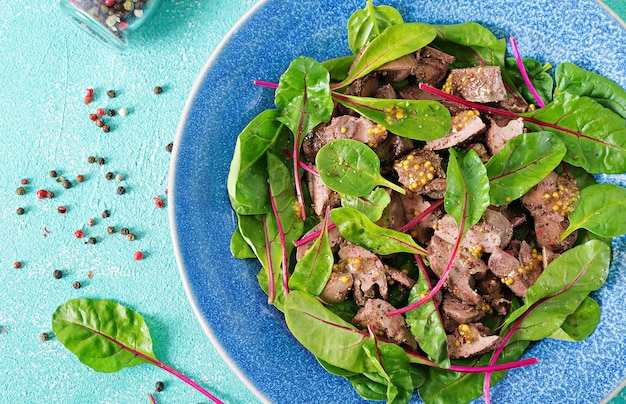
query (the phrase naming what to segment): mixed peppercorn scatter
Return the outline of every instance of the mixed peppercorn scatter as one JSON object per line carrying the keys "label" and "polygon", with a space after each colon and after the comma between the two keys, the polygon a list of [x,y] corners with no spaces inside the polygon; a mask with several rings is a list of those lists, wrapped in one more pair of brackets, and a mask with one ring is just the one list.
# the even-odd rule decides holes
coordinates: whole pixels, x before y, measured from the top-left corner
{"label": "mixed peppercorn scatter", "polygon": [[[117,37],[122,37],[122,32],[128,29],[129,25],[143,18],[145,12],[150,6],[151,0],[84,0],[72,2],[72,4],[99,22],[114,35]],[[115,92],[111,91],[107,92],[111,98],[115,97]],[[87,99],[93,97],[88,94],[85,98],[85,103],[88,104]]]}

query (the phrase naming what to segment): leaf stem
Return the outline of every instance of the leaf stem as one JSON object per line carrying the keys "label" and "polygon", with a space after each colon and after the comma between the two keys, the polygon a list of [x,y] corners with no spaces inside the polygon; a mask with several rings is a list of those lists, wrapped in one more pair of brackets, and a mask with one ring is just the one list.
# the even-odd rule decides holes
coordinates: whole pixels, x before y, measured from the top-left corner
{"label": "leaf stem", "polygon": [[278,84],[273,83],[259,80],[253,80],[253,84],[257,85],[258,86],[266,87],[275,89],[278,88]]}
{"label": "leaf stem", "polygon": [[154,400],[154,396],[150,393],[151,394],[148,394],[149,399],[151,404],[157,404],[155,398]]}
{"label": "leaf stem", "polygon": [[417,353],[405,349],[405,352],[410,356],[416,357],[425,362],[424,365],[443,370],[453,371],[455,372],[476,374],[479,373],[489,373],[493,372],[504,371],[536,364],[540,362],[536,357],[500,364],[496,364],[485,366],[465,366],[452,364],[449,368],[440,367],[435,365],[435,362]]}
{"label": "leaf stem", "polygon": [[515,59],[521,74],[526,85],[535,99],[537,103],[541,108],[545,107],[545,103],[543,101],[540,97],[533,85],[527,73],[522,60],[517,44],[515,37],[511,37],[510,40]]}
{"label": "leaf stem", "polygon": [[416,225],[427,216],[443,204],[444,200],[445,199],[441,199],[430,205],[427,209],[426,209],[416,216],[398,230],[401,232],[405,233]]}
{"label": "leaf stem", "polygon": [[[301,161],[299,161],[299,166],[305,170],[317,176],[319,176],[319,172],[315,169],[313,168]],[[292,151],[287,148],[283,149],[287,155],[291,158],[293,159],[294,157]]]}

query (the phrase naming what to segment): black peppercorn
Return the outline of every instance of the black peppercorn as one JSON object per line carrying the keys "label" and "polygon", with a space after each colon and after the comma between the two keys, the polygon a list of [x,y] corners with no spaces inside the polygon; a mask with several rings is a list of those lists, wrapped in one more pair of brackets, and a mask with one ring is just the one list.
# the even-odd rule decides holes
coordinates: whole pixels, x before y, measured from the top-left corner
{"label": "black peppercorn", "polygon": [[111,234],[115,233],[115,228],[112,226],[108,226],[107,229],[107,233],[110,234]]}
{"label": "black peppercorn", "polygon": [[108,93],[106,94],[110,97],[108,98],[115,98],[116,94],[115,91],[111,90],[110,90],[106,92]]}
{"label": "black peppercorn", "polygon": [[108,180],[112,180],[114,177],[114,173],[112,172],[107,172],[105,175],[105,179]]}
{"label": "black peppercorn", "polygon": [[57,173],[55,170],[50,170],[49,174],[51,178],[56,178],[58,174]]}
{"label": "black peppercorn", "polygon": [[25,188],[23,187],[18,187],[16,190],[17,195],[21,195],[20,196],[25,194]]}
{"label": "black peppercorn", "polygon": [[61,270],[54,270],[53,273],[53,277],[56,279],[60,279],[62,278],[63,274]]}
{"label": "black peppercorn", "polygon": [[101,157],[99,158],[98,159],[98,164],[102,166],[103,165],[105,164],[105,159]]}
{"label": "black peppercorn", "polygon": [[173,142],[170,142],[170,143],[166,145],[165,150],[166,148],[166,151],[171,153],[173,149]]}
{"label": "black peppercorn", "polygon": [[68,180],[65,180],[63,183],[63,187],[66,189],[68,189],[72,187],[72,183]]}
{"label": "black peppercorn", "polygon": [[80,282],[76,281],[73,284],[73,288],[76,289],[82,288],[80,287],[82,286]]}
{"label": "black peppercorn", "polygon": [[122,195],[126,192],[126,191],[125,187],[121,186],[120,185],[117,189],[117,194]]}
{"label": "black peppercorn", "polygon": [[155,385],[155,390],[156,392],[160,392],[163,391],[164,387],[164,383],[161,381],[157,381]]}
{"label": "black peppercorn", "polygon": [[104,210],[102,213],[102,218],[108,218],[110,215],[108,210]]}
{"label": "black peppercorn", "polygon": [[115,110],[113,109],[108,109],[107,111],[107,115],[111,117],[115,116],[116,114]]}
{"label": "black peppercorn", "polygon": [[110,126],[111,125],[106,124],[105,123],[102,127],[103,132],[108,133],[109,133],[111,129]]}
{"label": "black peppercorn", "polygon": [[154,89],[154,93],[157,94],[161,94],[163,91],[162,87],[158,86],[157,85]]}
{"label": "black peppercorn", "polygon": [[45,332],[42,332],[39,336],[39,340],[43,342],[48,341],[49,339],[49,334]]}
{"label": "black peppercorn", "polygon": [[18,207],[16,211],[17,215],[23,215],[25,212],[24,208],[20,207]]}
{"label": "black peppercorn", "polygon": [[90,244],[96,244],[96,238],[94,237],[90,237],[87,239],[87,243]]}
{"label": "black peppercorn", "polygon": [[122,228],[120,232],[123,235],[128,235],[130,232],[128,228]]}
{"label": "black peppercorn", "polygon": [[89,156],[87,159],[87,160],[89,164],[93,164],[95,161],[96,160],[94,156]]}

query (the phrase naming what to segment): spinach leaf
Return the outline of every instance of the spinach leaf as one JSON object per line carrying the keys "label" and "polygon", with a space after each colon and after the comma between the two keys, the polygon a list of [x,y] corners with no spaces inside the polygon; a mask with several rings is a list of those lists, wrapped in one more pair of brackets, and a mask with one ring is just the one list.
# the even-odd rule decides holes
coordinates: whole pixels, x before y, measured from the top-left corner
{"label": "spinach leaf", "polygon": [[[541,99],[546,103],[551,102],[554,85],[554,81],[551,75],[547,71],[553,66],[549,64],[543,65],[536,60],[529,58],[522,58],[522,62],[532,84]],[[505,61],[505,68],[512,82],[527,102],[539,105],[526,85],[518,67],[515,58],[507,58]]]}
{"label": "spinach leaf", "polygon": [[[567,152],[563,160],[568,163],[583,168],[590,173],[622,173],[626,171],[626,120],[588,97],[582,97],[564,92],[543,108],[522,115],[533,118],[525,121],[525,125],[536,131],[543,130],[549,130],[555,132],[567,147]],[[542,122],[533,122],[537,120]]]}
{"label": "spinach leaf", "polygon": [[247,243],[242,236],[238,225],[234,231],[230,241],[230,251],[234,258],[241,259],[247,259],[256,257],[253,250]]}
{"label": "spinach leaf", "polygon": [[492,204],[499,206],[506,204],[522,196],[549,174],[554,168],[558,166],[566,152],[565,146],[556,135],[549,132],[539,132],[522,134],[508,141],[501,151],[495,154],[486,164],[486,168],[490,183],[490,199]]}
{"label": "spinach leaf", "polygon": [[601,315],[601,310],[599,304],[591,298],[587,296],[578,307],[575,312],[569,315],[558,330],[553,333],[550,338],[574,342],[580,342],[589,336],[595,329],[599,323]]}
{"label": "spinach leaf", "polygon": [[354,62],[356,55],[350,55],[331,59],[321,62],[322,66],[324,66],[329,72],[331,81],[337,82],[345,79],[348,75],[353,62]]}
{"label": "spinach leaf", "polygon": [[394,25],[388,27],[368,44],[357,56],[349,74],[344,80],[337,84],[332,86],[332,90],[344,87],[348,85],[355,80],[362,77],[385,64],[398,58],[416,51],[430,43],[435,38],[436,34],[434,29],[431,25],[423,23],[404,23],[406,24]]}
{"label": "spinach leaf", "polygon": [[503,66],[506,47],[506,41],[503,39],[497,39],[490,30],[475,22],[466,22],[461,24],[441,25],[435,25],[437,36],[433,43],[435,47],[447,53],[455,56],[456,60],[450,67],[457,68],[468,67],[478,65],[484,65]]}
{"label": "spinach leaf", "polygon": [[333,209],[330,214],[332,220],[335,224],[340,233],[346,240],[363,247],[378,255],[387,255],[395,253],[404,252],[415,254],[427,254],[426,250],[422,247],[416,244],[410,235],[378,226],[371,221],[362,213],[352,208],[342,208]]}
{"label": "spinach leaf", "polygon": [[445,211],[454,218],[458,225],[460,234],[464,235],[468,229],[479,221],[490,202],[489,193],[489,181],[485,166],[476,152],[472,148],[468,151],[461,151],[451,148],[447,171],[447,185],[444,200]]}
{"label": "spinach leaf", "polygon": [[[275,95],[275,103],[280,113],[278,120],[282,122],[296,135],[306,134],[318,124],[330,120],[334,105],[331,96],[329,85],[329,73],[321,64],[312,58],[304,57],[298,57],[292,61],[289,67],[281,77]],[[297,146],[301,145],[302,138],[297,142]]]}
{"label": "spinach leaf", "polygon": [[613,184],[595,184],[582,189],[580,193],[580,199],[575,211],[568,216],[570,222],[569,226],[561,236],[562,240],[577,229],[584,228],[599,236],[608,237],[615,237],[626,233],[626,220],[615,220],[622,216],[626,208],[626,188]]}
{"label": "spinach leaf", "polygon": [[322,291],[328,281],[334,262],[334,257],[328,239],[328,215],[324,219],[320,235],[302,258],[295,266],[293,273],[290,277],[288,283],[290,289],[303,291],[313,296],[318,296]]}
{"label": "spinach leaf", "polygon": [[341,206],[355,209],[366,215],[368,219],[374,222],[380,219],[385,209],[389,204],[391,200],[389,193],[383,188],[376,188],[365,197],[359,197],[343,194],[341,196]]}
{"label": "spinach leaf", "polygon": [[355,11],[348,20],[348,43],[352,52],[356,54],[363,47],[382,32],[389,26],[395,25],[403,23],[403,19],[399,12],[393,7],[384,5],[380,6],[373,6],[372,0],[368,0],[365,8]]}
{"label": "spinach leaf", "polygon": [[[464,403],[472,401],[481,396],[484,374],[478,373],[462,373],[429,367],[425,382],[419,389],[419,394],[424,403],[435,404]],[[518,341],[505,347],[497,363],[505,363],[514,361],[520,357],[528,345],[528,341]],[[468,366],[487,366],[491,356],[490,352],[478,358],[454,361],[454,364]],[[502,371],[498,372],[494,372],[491,377],[491,385],[496,384],[499,380],[503,378],[506,372]]]}
{"label": "spinach leaf", "polygon": [[385,127],[391,132],[397,135],[411,139],[420,140],[433,140],[441,137],[449,133],[451,126],[450,112],[438,102],[425,100],[406,100],[384,99],[343,95],[335,92],[333,96],[338,102],[347,107],[356,111],[361,115]]}
{"label": "spinach leaf", "polygon": [[286,323],[295,338],[307,349],[317,357],[328,364],[353,372],[358,373],[374,369],[367,359],[365,352],[362,348],[363,343],[369,338],[366,334],[358,330],[351,324],[345,321],[325,308],[316,298],[299,291],[292,291],[286,296],[284,310]]}
{"label": "spinach leaf", "polygon": [[534,284],[527,291],[525,304],[509,315],[502,328],[501,335],[507,332],[510,325],[519,319],[521,323],[511,337],[510,341],[525,340],[538,340],[548,337],[557,330],[569,315],[575,312],[580,304],[590,292],[597,289],[603,285],[608,274],[611,252],[610,247],[600,241],[592,240],[565,252],[549,264]]}
{"label": "spinach leaf", "polygon": [[554,91],[554,97],[558,96],[564,93],[568,93],[580,96],[585,96],[589,97],[623,118],[626,119],[626,91],[613,81],[601,75],[588,71],[568,62],[559,65],[555,72],[556,87]]}
{"label": "spinach leaf", "polygon": [[237,139],[228,177],[227,188],[232,207],[238,214],[256,214],[269,212],[270,208],[269,194],[267,187],[267,173],[265,153],[277,139],[285,129],[283,125],[277,121],[279,111],[273,110],[265,110],[255,117],[243,130]]}
{"label": "spinach leaf", "polygon": [[[385,343],[377,343],[370,339],[363,344],[363,348],[370,362],[376,369],[376,375],[381,377],[382,384],[386,386],[386,395],[387,403],[408,403],[412,397],[413,389],[413,381],[411,376],[409,360],[404,350],[399,346],[395,344]],[[374,380],[374,372],[370,372],[365,375],[369,375]]]}
{"label": "spinach leaf", "polygon": [[380,382],[379,378],[376,380],[372,380],[372,378],[365,374],[357,374],[347,378],[352,383],[353,387],[358,394],[366,400],[383,401],[387,400],[387,386]]}
{"label": "spinach leaf", "polygon": [[[448,353],[448,346],[446,334],[442,321],[433,298],[416,308],[406,313],[406,322],[412,334],[416,339],[422,351],[440,367],[445,368],[450,367],[450,359]],[[425,271],[422,271],[419,278],[412,288],[410,294],[408,304],[413,304],[422,298],[431,288],[427,279]]]}
{"label": "spinach leaf", "polygon": [[386,186],[404,194],[405,190],[401,187],[382,177],[380,173],[380,160],[374,151],[368,146],[358,141],[350,139],[338,139],[329,142],[320,149],[316,157],[316,165],[322,180],[326,186],[339,193],[354,196],[366,196],[378,185]]}

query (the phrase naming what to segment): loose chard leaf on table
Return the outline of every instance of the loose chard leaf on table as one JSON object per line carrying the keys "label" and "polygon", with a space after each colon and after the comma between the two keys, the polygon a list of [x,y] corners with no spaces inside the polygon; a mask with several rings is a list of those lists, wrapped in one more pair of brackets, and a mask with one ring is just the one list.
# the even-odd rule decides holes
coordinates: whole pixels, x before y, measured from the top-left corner
{"label": "loose chard leaf on table", "polygon": [[431,25],[423,23],[407,23],[399,25],[393,25],[388,27],[368,44],[357,56],[348,76],[338,84],[332,86],[332,89],[338,89],[347,86],[355,80],[362,77],[385,64],[405,55],[412,53],[427,45],[435,38],[436,34],[434,29]]}
{"label": "loose chard leaf on table", "polygon": [[494,155],[486,164],[486,168],[490,183],[489,191],[491,203],[497,206],[503,205],[522,196],[549,174],[553,169],[559,165],[566,152],[565,146],[556,135],[549,132],[524,133],[507,142],[503,149]]}
{"label": "loose chard leaf on table", "polygon": [[394,134],[407,138],[417,140],[432,140],[437,139],[449,133],[451,126],[450,112],[438,102],[425,100],[400,100],[350,96],[337,93],[333,93],[333,97],[341,104],[356,111],[361,115],[385,127]]}
{"label": "loose chard leaf on table", "polygon": [[353,243],[363,247],[378,255],[386,255],[403,252],[414,254],[427,254],[426,250],[417,244],[410,235],[378,226],[366,217],[367,216],[355,209],[351,208],[342,207],[331,210],[330,216],[343,238]]}
{"label": "loose chard leaf on table", "polygon": [[561,240],[565,239],[569,234],[578,229],[584,228],[599,236],[606,237],[615,237],[626,233],[626,220],[620,219],[626,210],[626,188],[613,184],[595,184],[582,189],[580,193],[580,199],[575,211],[568,216],[570,222],[569,226],[561,236]]}
{"label": "loose chard leaf on table", "polygon": [[592,99],[567,93],[563,93],[555,97],[553,101],[542,108],[522,115],[531,119],[525,119],[525,124],[533,130],[548,130],[556,133],[566,146],[567,150],[564,161],[575,166],[582,167],[591,174],[604,173],[609,174],[626,172],[626,120]]}
{"label": "loose chard leaf on table", "polygon": [[367,196],[376,186],[383,185],[403,194],[406,192],[403,188],[384,178],[380,173],[380,160],[374,151],[368,146],[358,141],[350,139],[337,139],[326,144],[320,149],[316,157],[316,165],[322,180],[326,186],[339,193],[354,196]]}
{"label": "loose chard leaf on table", "polygon": [[363,47],[387,28],[387,27],[403,23],[403,19],[399,12],[393,7],[384,5],[376,6],[372,5],[372,0],[368,0],[365,8],[355,11],[348,20],[348,43],[352,52],[356,54]]}

